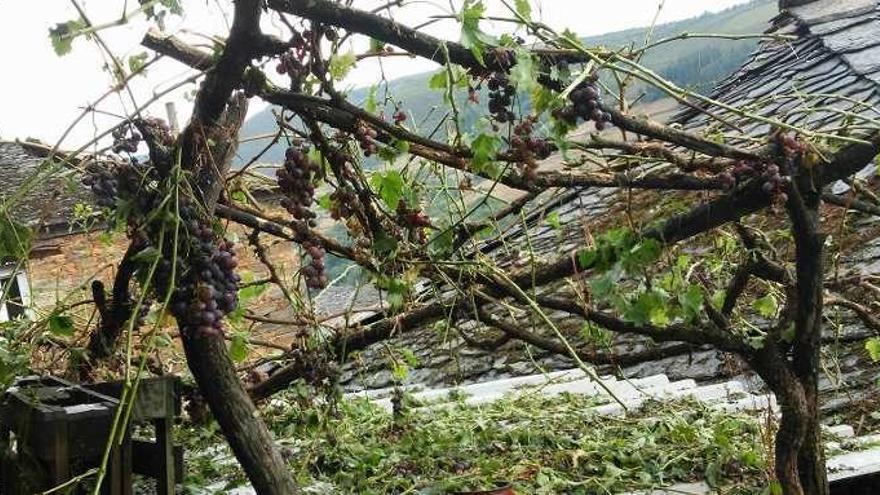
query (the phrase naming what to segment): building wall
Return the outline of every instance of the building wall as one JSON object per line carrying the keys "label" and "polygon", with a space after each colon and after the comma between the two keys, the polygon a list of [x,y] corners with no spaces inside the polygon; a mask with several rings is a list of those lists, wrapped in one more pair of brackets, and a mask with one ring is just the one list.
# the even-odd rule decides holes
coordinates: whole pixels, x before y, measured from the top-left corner
{"label": "building wall", "polygon": [[[39,241],[35,255],[28,263],[27,272],[31,295],[36,313],[44,314],[50,311],[61,301],[69,303],[91,298],[90,287],[91,281],[95,279],[102,280],[109,291],[115,274],[116,266],[127,248],[128,240],[122,233],[108,236],[101,232],[87,232],[60,236]],[[239,239],[236,248],[239,264],[238,272],[246,280],[258,280],[268,276],[268,271],[259,261],[253,249],[247,242],[248,231],[235,225],[230,227],[230,232],[236,234]],[[260,242],[268,248],[269,257],[280,273],[286,276],[291,283],[298,266],[298,247],[291,242],[280,242],[275,238],[263,235]],[[282,306],[285,302],[278,292],[270,290],[255,303],[268,309]]]}

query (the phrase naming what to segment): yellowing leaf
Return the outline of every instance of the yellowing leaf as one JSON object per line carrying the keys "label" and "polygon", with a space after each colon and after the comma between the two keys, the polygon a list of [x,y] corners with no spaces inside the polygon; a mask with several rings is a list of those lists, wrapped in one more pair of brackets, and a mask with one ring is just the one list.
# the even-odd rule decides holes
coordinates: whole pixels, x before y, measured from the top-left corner
{"label": "yellowing leaf", "polygon": [[754,301],[752,306],[763,318],[772,318],[776,315],[778,307],[778,301],[773,294],[767,294],[767,295]]}
{"label": "yellowing leaf", "polygon": [[515,7],[516,11],[520,16],[526,20],[531,20],[531,8],[529,0],[515,0]]}
{"label": "yellowing leaf", "polygon": [[342,80],[354,66],[357,60],[353,52],[347,52],[342,54],[337,53],[331,56],[329,69],[331,76],[334,80]]}
{"label": "yellowing leaf", "polygon": [[865,348],[873,362],[877,362],[880,361],[880,337],[874,337],[869,339],[865,343]]}

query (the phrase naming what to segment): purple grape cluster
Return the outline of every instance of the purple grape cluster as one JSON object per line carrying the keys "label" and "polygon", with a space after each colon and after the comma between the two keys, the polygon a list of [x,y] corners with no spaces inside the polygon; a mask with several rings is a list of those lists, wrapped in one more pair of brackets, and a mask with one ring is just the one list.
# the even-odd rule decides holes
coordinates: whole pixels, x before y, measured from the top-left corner
{"label": "purple grape cluster", "polygon": [[521,171],[523,177],[526,181],[533,182],[537,177],[537,160],[543,160],[550,156],[552,152],[552,147],[548,140],[539,138],[533,137],[534,126],[537,121],[537,117],[531,116],[523,120],[514,126],[510,144],[511,148],[516,151],[520,159]]}
{"label": "purple grape cluster", "polygon": [[89,187],[95,197],[96,204],[100,207],[110,209],[115,207],[119,198],[128,200],[136,211],[143,211],[149,204],[153,195],[150,191],[145,190],[146,186],[155,175],[154,169],[139,162],[134,157],[127,162],[93,162],[87,165],[85,172],[81,180],[82,184]]}
{"label": "purple grape cluster", "polygon": [[797,135],[791,134],[779,133],[777,136],[777,143],[780,147],[786,159],[793,159],[802,156],[807,150],[807,144],[798,139]]}
{"label": "purple grape cluster", "polygon": [[314,201],[315,183],[321,168],[309,158],[307,149],[296,146],[292,146],[286,149],[284,167],[277,174],[277,182],[281,191],[285,196],[280,203],[296,220],[303,221],[314,227],[316,214],[310,209]]}
{"label": "purple grape cluster", "polygon": [[[183,204],[180,209],[181,219],[186,219],[185,225],[188,238],[188,251],[185,259],[178,259],[178,271],[182,276],[172,298],[172,312],[186,330],[194,331],[203,336],[219,336],[224,332],[223,318],[237,308],[240,276],[234,271],[238,264],[233,242],[223,239],[218,241],[210,225],[200,220],[193,208]],[[160,262],[157,272],[157,282],[159,289],[168,286],[172,269],[170,260],[165,259]]]}
{"label": "purple grape cluster", "polygon": [[738,161],[727,171],[721,172],[717,176],[728,189],[732,188],[741,183],[747,180],[755,177],[759,177],[763,180],[762,189],[767,194],[773,195],[776,200],[783,201],[787,200],[787,195],[785,191],[790,181],[790,177],[783,174],[779,166],[773,163],[758,163],[754,162]]}
{"label": "purple grape cluster", "polygon": [[554,117],[571,125],[576,125],[579,119],[593,122],[597,131],[603,131],[611,120],[611,115],[601,109],[601,93],[596,75],[592,75],[588,79],[577,86],[568,96],[569,104],[554,111]]}
{"label": "purple grape cluster", "polygon": [[513,97],[516,91],[507,74],[503,72],[494,72],[488,77],[487,86],[489,91],[488,96],[488,109],[494,120],[500,123],[512,122],[516,117],[510,109]]}
{"label": "purple grape cluster", "polygon": [[315,184],[320,172],[320,166],[308,157],[308,149],[298,146],[291,146],[286,150],[284,167],[277,173],[277,181],[282,192],[285,196],[281,204],[294,218],[293,226],[296,233],[296,239],[310,258],[309,263],[303,267],[302,273],[305,278],[307,286],[311,289],[319,289],[325,287],[328,282],[325,272],[324,258],[326,253],[312,230],[317,224],[316,220],[317,214],[311,209],[314,202]]}
{"label": "purple grape cluster", "polygon": [[784,202],[787,199],[786,188],[789,181],[789,177],[781,175],[779,166],[771,163],[765,166],[762,175],[763,180],[765,181],[762,185],[762,189],[765,193],[773,195],[779,200]]}
{"label": "purple grape cluster", "polygon": [[428,241],[424,228],[432,226],[430,219],[421,208],[412,208],[408,207],[405,201],[401,200],[398,204],[396,211],[398,224],[404,226],[409,232],[410,241],[420,244],[424,244]]}
{"label": "purple grape cluster", "polygon": [[281,55],[275,69],[277,73],[287,75],[291,81],[291,88],[297,91],[302,87],[302,81],[307,77],[311,70],[309,59],[311,51],[311,41],[312,34],[310,30],[306,30],[301,33],[294,30],[290,43],[291,49]]}
{"label": "purple grape cluster", "polygon": [[170,127],[163,119],[156,117],[147,117],[143,119],[135,122],[146,140],[167,147],[174,145],[174,136]]}
{"label": "purple grape cluster", "polygon": [[302,268],[301,272],[309,289],[321,289],[327,286],[328,280],[325,271],[325,260],[326,252],[316,240],[308,238],[302,241],[301,244],[304,250],[309,255],[309,262]]}
{"label": "purple grape cluster", "polygon": [[355,128],[355,136],[362,151],[365,157],[369,157],[377,152],[378,148],[374,140],[375,140],[378,134],[376,130],[362,122],[358,122]]}
{"label": "purple grape cluster", "polygon": [[110,133],[114,140],[111,150],[115,153],[120,153],[124,152],[129,153],[136,153],[142,137],[136,130],[132,129],[130,125],[125,125],[116,128]]}
{"label": "purple grape cluster", "polygon": [[334,220],[347,219],[351,217],[355,211],[354,209],[357,202],[357,197],[353,189],[348,186],[340,186],[330,195],[331,203],[331,208],[330,210],[331,216]]}
{"label": "purple grape cluster", "polygon": [[86,172],[82,179],[82,183],[86,186],[90,188],[95,198],[97,205],[103,208],[113,208],[116,204],[118,193],[118,183],[116,171],[109,167],[96,163],[91,163],[86,168]]}

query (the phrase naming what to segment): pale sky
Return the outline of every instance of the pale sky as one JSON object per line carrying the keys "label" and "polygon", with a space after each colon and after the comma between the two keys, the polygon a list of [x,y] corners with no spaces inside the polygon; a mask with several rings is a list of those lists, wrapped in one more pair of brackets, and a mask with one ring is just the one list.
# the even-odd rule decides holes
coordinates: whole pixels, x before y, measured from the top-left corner
{"label": "pale sky", "polygon": [[[101,68],[104,62],[96,43],[83,39],[74,40],[72,52],[60,58],[54,54],[47,31],[57,23],[76,19],[76,11],[69,0],[0,0],[0,131],[0,139],[33,137],[54,144],[83,107],[92,103],[109,88],[112,79]],[[741,4],[748,0],[532,0],[533,16],[560,30],[566,27],[583,36],[595,35],[650,24],[662,2],[659,22],[670,22]],[[192,34],[222,35],[226,33],[226,21],[218,6],[229,7],[228,0],[182,0],[185,10],[184,17],[170,17],[166,23],[166,31],[189,35],[191,40],[200,40]],[[130,86],[139,106],[159,92],[193,74],[173,60],[162,60],[149,70],[146,77],[137,77]],[[101,35],[117,56],[123,58],[146,51],[138,45],[149,24],[142,16],[131,20],[127,25],[102,30]],[[396,20],[414,26],[431,16],[450,14],[450,4],[461,5],[461,0],[417,0],[394,12]],[[130,11],[138,2],[131,0],[79,0],[92,22],[98,24],[118,20],[125,5]],[[63,148],[72,148],[88,141],[100,129],[118,121],[114,116],[92,115],[77,126],[63,144]],[[400,57],[384,59],[382,67],[388,79],[435,69],[433,62]],[[147,113],[165,117],[165,102],[175,102],[183,126],[192,106],[184,94],[196,87],[190,84],[160,99],[148,108]],[[376,61],[362,64],[350,73],[344,84],[354,86],[374,84],[378,78]],[[133,107],[131,97],[124,91],[105,100],[98,109],[118,116]],[[459,40],[458,26],[448,21],[430,26],[423,31],[442,38]],[[503,15],[507,12],[500,0],[484,0],[490,14]],[[267,32],[282,33],[278,19],[265,15],[263,28]],[[354,0],[354,7],[366,9],[386,2],[381,0]],[[356,40],[353,49],[357,52],[365,51],[367,40]],[[253,100],[251,113],[265,106]],[[490,32],[495,26],[488,25],[483,28]]]}

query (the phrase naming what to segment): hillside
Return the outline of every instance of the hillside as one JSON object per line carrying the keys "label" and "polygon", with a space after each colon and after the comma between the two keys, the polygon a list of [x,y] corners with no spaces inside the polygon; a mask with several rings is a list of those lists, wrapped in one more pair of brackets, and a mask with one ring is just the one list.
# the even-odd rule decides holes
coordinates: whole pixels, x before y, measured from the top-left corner
{"label": "hillside", "polygon": [[[710,90],[714,83],[736,70],[747,58],[757,44],[755,39],[733,41],[713,39],[688,39],[665,44],[648,52],[643,60],[643,64],[679,85],[703,92]],[[686,32],[695,33],[747,34],[764,32],[770,19],[777,13],[776,1],[772,0],[756,0],[716,13],[707,13],[694,18],[656,26],[652,40],[657,40]],[[404,101],[422,129],[430,129],[444,112],[431,109],[442,105],[442,93],[428,88],[428,80],[433,73],[424,73],[399,78],[391,81],[388,90],[396,99]],[[632,44],[644,44],[647,28],[642,27],[585,38],[585,44],[592,46],[601,46],[616,49]],[[270,110],[266,109],[247,121],[243,130],[243,136],[254,136],[275,132],[275,122]],[[253,141],[242,144],[238,152],[245,161],[263,149],[265,142]],[[263,162],[281,162],[283,155],[283,146],[277,146],[263,156]],[[352,90],[350,97],[353,102],[364,102],[369,92],[369,87]],[[642,101],[647,102],[659,99],[663,94],[649,87]],[[460,108],[471,108],[471,114],[462,116],[466,124],[474,122],[477,116],[472,107],[462,104]]]}

